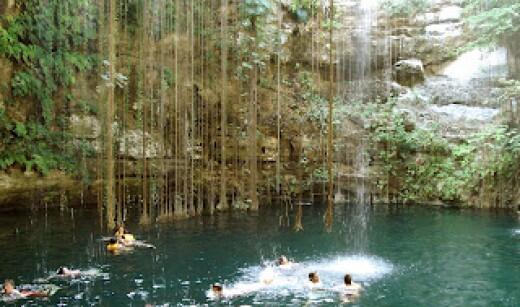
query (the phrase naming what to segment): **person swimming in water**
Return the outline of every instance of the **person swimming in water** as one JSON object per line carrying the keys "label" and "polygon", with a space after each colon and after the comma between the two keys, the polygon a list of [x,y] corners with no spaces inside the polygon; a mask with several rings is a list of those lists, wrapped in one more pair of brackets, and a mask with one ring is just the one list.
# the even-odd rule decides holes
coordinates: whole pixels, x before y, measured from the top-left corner
{"label": "person swimming in water", "polygon": [[134,235],[130,233],[129,232],[123,225],[119,225],[121,226],[116,227],[114,235],[117,240],[122,244],[126,246],[132,246],[134,245],[136,240],[135,239]]}
{"label": "person swimming in water", "polygon": [[223,286],[219,283],[215,283],[213,284],[212,285],[212,292],[214,297],[217,298],[221,298],[223,295]]}
{"label": "person swimming in water", "polygon": [[82,274],[83,273],[79,270],[72,270],[66,267],[61,267],[56,271],[56,275],[60,277],[70,277],[74,278]]}
{"label": "person swimming in water", "polygon": [[11,279],[6,279],[4,282],[3,289],[1,293],[2,297],[9,299],[18,299],[32,297],[45,297],[49,296],[49,293],[42,291],[22,290],[20,291],[15,288],[15,284],[13,280]]}
{"label": "person swimming in water", "polygon": [[320,278],[317,272],[312,272],[308,274],[309,281],[314,284],[319,284],[320,282]]}
{"label": "person swimming in water", "polygon": [[322,284],[319,276],[317,272],[312,272],[308,274],[308,287],[312,289],[319,288],[323,285]]}
{"label": "person swimming in water", "polygon": [[123,236],[125,232],[125,228],[123,224],[121,224],[117,226],[114,229],[114,236],[117,238],[119,238]]}
{"label": "person swimming in water", "polygon": [[289,260],[288,259],[285,255],[281,255],[276,262],[278,267],[284,269],[289,269],[293,267],[296,263],[293,262]]}
{"label": "person swimming in water", "polygon": [[21,292],[16,289],[15,290],[15,285],[13,280],[9,279],[7,279],[4,281],[2,293],[3,298],[4,297],[12,299],[16,299],[24,297]]}
{"label": "person swimming in water", "polygon": [[344,276],[344,284],[339,287],[338,290],[342,293],[344,302],[349,302],[356,298],[360,296],[360,293],[363,289],[361,285],[352,281],[352,277],[349,273]]}

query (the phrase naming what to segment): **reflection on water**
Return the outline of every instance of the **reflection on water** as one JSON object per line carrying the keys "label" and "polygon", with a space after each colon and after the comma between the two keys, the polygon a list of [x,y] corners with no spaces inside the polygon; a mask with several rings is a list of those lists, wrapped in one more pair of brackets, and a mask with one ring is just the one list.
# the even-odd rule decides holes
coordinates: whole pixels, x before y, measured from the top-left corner
{"label": "reflection on water", "polygon": [[[90,304],[115,305],[179,305],[228,303],[234,305],[337,305],[341,298],[333,290],[342,280],[344,274],[349,273],[366,288],[356,305],[362,306],[516,306],[520,305],[520,240],[518,219],[512,216],[482,212],[390,207],[367,207],[367,226],[363,235],[364,247],[361,253],[356,246],[359,240],[349,224],[357,215],[356,206],[338,204],[334,232],[328,233],[323,230],[322,209],[311,206],[304,206],[304,230],[295,234],[290,227],[280,227],[278,221],[279,211],[266,209],[256,216],[239,212],[143,227],[138,225],[137,217],[128,220],[129,228],[138,238],[154,244],[157,249],[136,249],[130,253],[117,256],[107,253],[101,238],[108,234],[100,228],[96,212],[88,210],[74,210],[74,220],[68,210],[0,215],[0,279],[11,278],[22,284],[49,277],[60,265],[93,273],[76,279],[50,279],[61,288],[49,301],[35,300],[25,302],[31,305],[86,305]],[[220,281],[234,296],[218,302],[206,297],[209,285]],[[309,271],[317,271],[321,277],[324,289],[311,291],[305,287]],[[300,264],[282,271],[272,262],[283,253]],[[270,279],[271,283],[267,285],[260,283]]]}

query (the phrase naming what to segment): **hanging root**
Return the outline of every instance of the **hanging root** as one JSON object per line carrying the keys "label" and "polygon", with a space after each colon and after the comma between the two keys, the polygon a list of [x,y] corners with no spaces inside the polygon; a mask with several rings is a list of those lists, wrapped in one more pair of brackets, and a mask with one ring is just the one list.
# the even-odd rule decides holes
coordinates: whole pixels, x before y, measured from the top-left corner
{"label": "hanging root", "polygon": [[298,232],[303,230],[302,217],[303,213],[302,206],[300,203],[296,212],[295,221],[295,223],[293,228],[295,232]]}
{"label": "hanging root", "polygon": [[328,205],[324,218],[325,222],[325,230],[326,228],[327,232],[331,232],[332,231],[333,221],[334,208],[333,207],[333,202],[331,198],[329,198]]}

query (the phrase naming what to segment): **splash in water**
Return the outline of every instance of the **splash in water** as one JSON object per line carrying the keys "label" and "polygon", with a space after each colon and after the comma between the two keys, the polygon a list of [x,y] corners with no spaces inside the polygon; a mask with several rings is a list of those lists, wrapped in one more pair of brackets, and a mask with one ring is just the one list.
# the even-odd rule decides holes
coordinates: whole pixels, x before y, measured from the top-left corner
{"label": "splash in water", "polygon": [[[360,255],[330,257],[325,259],[305,261],[294,265],[290,270],[267,266],[253,266],[240,269],[241,276],[237,281],[224,286],[223,296],[227,299],[246,296],[254,296],[257,301],[265,298],[290,297],[303,298],[320,301],[331,300],[338,286],[343,283],[343,276],[347,273],[351,275],[356,282],[367,284],[381,278],[392,271],[393,267],[389,262],[376,257]],[[317,272],[321,278],[321,286],[317,289],[310,290],[308,279],[308,272]],[[211,299],[215,298],[209,290],[206,295]]]}

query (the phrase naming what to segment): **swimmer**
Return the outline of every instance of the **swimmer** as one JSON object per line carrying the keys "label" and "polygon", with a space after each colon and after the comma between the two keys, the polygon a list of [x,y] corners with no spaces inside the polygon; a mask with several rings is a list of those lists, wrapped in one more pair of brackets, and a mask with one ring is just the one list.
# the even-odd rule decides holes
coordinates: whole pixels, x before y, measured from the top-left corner
{"label": "swimmer", "polygon": [[320,278],[317,272],[312,272],[308,274],[308,277],[309,281],[308,285],[311,289],[319,287],[322,285],[320,279]]}
{"label": "swimmer", "polygon": [[216,283],[212,284],[212,292],[215,298],[221,298],[223,295],[223,286],[219,283]]}
{"label": "swimmer", "polygon": [[83,273],[79,270],[70,270],[69,268],[65,267],[61,267],[56,271],[57,276],[62,277],[70,277],[74,278],[82,274]]}
{"label": "swimmer", "polygon": [[314,284],[316,284],[320,283],[320,278],[317,272],[312,272],[308,274],[309,281]]}
{"label": "swimmer", "polygon": [[350,274],[346,274],[344,277],[344,284],[347,290],[352,291],[358,292],[363,289],[361,285],[352,281],[352,277]]}
{"label": "swimmer", "polygon": [[337,289],[344,295],[343,299],[345,302],[349,302],[353,299],[359,297],[360,293],[363,289],[361,285],[352,281],[352,277],[349,273],[344,276],[344,284],[340,287]]}
{"label": "swimmer", "polygon": [[133,234],[129,233],[129,232],[123,225],[119,225],[121,226],[116,227],[114,235],[117,240],[122,244],[126,246],[130,246],[134,245],[135,241],[135,238]]}
{"label": "swimmer", "polygon": [[122,224],[118,226],[117,225],[115,229],[114,230],[114,235],[116,238],[120,238],[124,235],[125,231],[125,229],[123,225]]}
{"label": "swimmer", "polygon": [[49,293],[42,291],[23,290],[21,291],[15,289],[15,285],[14,281],[10,279],[6,279],[3,286],[2,297],[9,299],[17,299],[31,297],[45,297],[49,296]]}
{"label": "swimmer", "polygon": [[115,238],[111,238],[109,242],[106,247],[109,252],[113,252],[114,253],[120,250],[122,246],[121,246]]}
{"label": "swimmer", "polygon": [[12,299],[16,299],[24,297],[22,294],[22,293],[15,289],[15,285],[14,281],[10,279],[6,279],[4,282],[3,287],[2,296],[8,298]]}
{"label": "swimmer", "polygon": [[295,265],[295,263],[291,261],[289,261],[287,257],[284,255],[283,255],[279,257],[277,261],[277,264],[279,268],[286,269],[292,268],[293,265]]}

